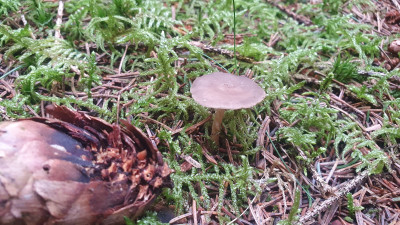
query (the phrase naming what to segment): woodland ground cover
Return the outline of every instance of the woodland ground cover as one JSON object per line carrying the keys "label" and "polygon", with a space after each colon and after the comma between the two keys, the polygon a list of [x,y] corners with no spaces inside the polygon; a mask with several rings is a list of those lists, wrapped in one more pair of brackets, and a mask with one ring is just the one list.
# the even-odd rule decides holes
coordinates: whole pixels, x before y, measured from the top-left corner
{"label": "woodland ground cover", "polygon": [[[51,103],[61,104],[114,123],[123,118],[141,128],[156,142],[164,158],[175,172],[172,176],[174,188],[165,190],[151,210],[175,213],[168,220],[177,223],[203,223],[273,224],[278,221],[283,224],[305,223],[328,224],[393,224],[399,220],[400,166],[398,142],[400,137],[400,100],[399,55],[394,48],[399,37],[400,7],[396,0],[368,1],[316,0],[305,1],[239,0],[198,1],[192,0],[118,0],[100,1],[94,0],[42,1],[36,0],[24,1],[0,0],[0,100],[1,121],[44,115],[44,106]],[[216,146],[209,138],[213,111],[195,103],[189,91],[194,78],[216,71],[227,71],[254,79],[268,93],[263,102],[251,109],[230,111],[226,112],[220,146]],[[139,223],[154,223],[156,219],[150,212]]]}

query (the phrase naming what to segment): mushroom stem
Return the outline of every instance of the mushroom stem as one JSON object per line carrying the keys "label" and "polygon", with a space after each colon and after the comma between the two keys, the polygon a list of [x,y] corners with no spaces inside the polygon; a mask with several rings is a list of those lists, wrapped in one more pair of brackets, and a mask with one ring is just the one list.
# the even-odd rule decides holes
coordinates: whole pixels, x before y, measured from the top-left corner
{"label": "mushroom stem", "polygon": [[224,117],[225,109],[216,109],[212,126],[211,139],[215,142],[218,147],[219,145],[219,134],[220,134],[223,117]]}

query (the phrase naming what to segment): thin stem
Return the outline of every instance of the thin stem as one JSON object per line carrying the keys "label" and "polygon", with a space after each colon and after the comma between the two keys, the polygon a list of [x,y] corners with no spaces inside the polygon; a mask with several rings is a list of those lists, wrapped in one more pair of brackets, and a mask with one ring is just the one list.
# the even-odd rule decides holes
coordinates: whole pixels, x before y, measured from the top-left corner
{"label": "thin stem", "polygon": [[25,66],[23,63],[22,65],[20,65],[5,73],[0,77],[0,79],[2,79],[6,77],[10,74],[14,72],[15,71],[16,71]]}
{"label": "thin stem", "polygon": [[234,32],[234,55],[235,71],[237,74],[237,65],[236,50],[236,21],[235,6],[235,1],[233,0],[233,12],[234,18],[233,18],[234,26],[233,30]]}
{"label": "thin stem", "polygon": [[214,115],[214,118],[212,126],[211,139],[215,142],[218,147],[219,145],[219,136],[221,129],[223,117],[224,117],[225,109],[216,109],[216,111]]}

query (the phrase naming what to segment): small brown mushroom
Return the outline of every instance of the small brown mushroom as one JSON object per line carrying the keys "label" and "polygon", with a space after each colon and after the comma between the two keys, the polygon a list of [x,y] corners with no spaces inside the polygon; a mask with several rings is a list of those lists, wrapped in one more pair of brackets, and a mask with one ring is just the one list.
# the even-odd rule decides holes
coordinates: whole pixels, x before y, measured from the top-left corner
{"label": "small brown mushroom", "polygon": [[392,53],[396,56],[398,56],[398,54],[400,51],[400,40],[395,40],[391,42],[388,48],[388,51]]}
{"label": "small brown mushroom", "polygon": [[216,72],[197,78],[193,83],[190,91],[194,100],[199,104],[203,106],[216,109],[212,127],[211,138],[218,146],[219,144],[219,135],[225,110],[230,109],[234,110],[237,109],[251,108],[264,99],[266,94],[263,89],[252,80],[243,76],[237,76],[232,74],[219,72]]}

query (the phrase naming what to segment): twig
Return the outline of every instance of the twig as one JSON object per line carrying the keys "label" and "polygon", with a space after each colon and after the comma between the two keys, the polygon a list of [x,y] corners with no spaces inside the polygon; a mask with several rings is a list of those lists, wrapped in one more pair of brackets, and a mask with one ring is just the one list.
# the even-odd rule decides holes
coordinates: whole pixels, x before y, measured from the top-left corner
{"label": "twig", "polygon": [[374,76],[378,76],[383,77],[387,75],[384,73],[372,71],[367,71],[359,70],[356,72],[360,75]]}
{"label": "twig", "polygon": [[27,21],[24,15],[21,15],[21,19],[24,26],[26,26],[27,25]]}
{"label": "twig", "polygon": [[78,97],[77,91],[76,91],[74,83],[75,82],[75,78],[73,77],[70,78],[71,82],[71,90],[74,96],[77,97]]}
{"label": "twig", "polygon": [[326,225],[330,224],[331,221],[337,211],[337,210],[339,206],[339,202],[335,202],[330,208],[329,211],[326,212],[323,219],[322,220],[321,225]]}
{"label": "twig", "polygon": [[140,73],[136,71],[134,72],[129,72],[125,73],[115,74],[104,75],[104,79],[111,80],[113,79],[111,78],[118,78],[125,79],[134,78],[140,76]]}
{"label": "twig", "polygon": [[173,224],[181,220],[181,219],[185,219],[184,218],[192,216],[192,212],[188,213],[187,213],[176,217],[172,219],[167,223],[172,224]]}
{"label": "twig", "polygon": [[16,92],[14,88],[6,81],[2,79],[0,80],[0,84],[4,85],[4,86],[6,89],[6,91],[10,92],[12,96],[15,96],[16,94]]}
{"label": "twig", "polygon": [[61,33],[60,30],[62,22],[63,12],[64,8],[64,4],[63,0],[59,0],[59,5],[57,13],[56,25],[55,28],[55,38],[58,39],[62,39]]}
{"label": "twig", "polygon": [[383,53],[384,58],[385,58],[389,61],[391,65],[395,65],[394,64],[393,62],[387,54],[382,48],[383,47],[377,46],[379,50]]}
{"label": "twig", "polygon": [[[213,47],[214,46],[204,44],[200,42],[194,41],[190,41],[189,44],[196,47],[201,48],[203,51],[213,53],[219,54],[227,56],[231,58],[234,58],[235,54],[231,51],[224,49]],[[250,58],[236,54],[237,59],[248,63],[254,63],[254,60]]]}
{"label": "twig", "polygon": [[[332,79],[332,81],[343,87],[347,87],[346,86],[344,83],[340,82],[335,79]],[[326,75],[318,71],[315,71],[313,72],[321,76],[326,77]]]}
{"label": "twig", "polygon": [[228,155],[229,162],[233,165],[235,165],[235,163],[233,159],[232,153],[229,143],[230,142],[226,139],[225,138],[226,143],[226,147]]}
{"label": "twig", "polygon": [[194,225],[198,225],[197,212],[196,202],[193,198],[192,205],[193,219]]}
{"label": "twig", "polygon": [[209,162],[215,164],[213,165],[218,165],[218,162],[213,158],[215,157],[212,157],[208,150],[203,146],[201,146],[202,148],[202,152],[203,154]]}
{"label": "twig", "polygon": [[[202,126],[202,125],[210,120],[211,120],[212,116],[212,115],[211,113],[208,117],[197,123],[189,127],[184,131],[188,134],[189,134],[193,132],[200,126]],[[174,135],[181,132],[184,128],[180,128],[175,130],[172,132],[172,135]]]}
{"label": "twig", "polygon": [[[322,196],[325,198],[332,195],[333,194],[335,190],[329,185],[323,179],[318,173],[315,168],[312,164],[309,164],[308,167],[312,174],[312,176],[316,182],[317,186],[316,184],[317,189],[321,192]],[[307,158],[305,154],[300,148],[296,146],[297,150],[298,150],[301,157],[305,160],[307,160]]]}
{"label": "twig", "polygon": [[171,16],[172,20],[175,20],[176,18],[176,9],[175,5],[172,5],[171,8]]}
{"label": "twig", "polygon": [[266,150],[262,150],[262,155],[273,167],[277,167],[281,170],[286,173],[293,173],[293,171],[290,171],[289,168],[285,167],[285,165],[281,162],[282,161],[270,152]]}
{"label": "twig", "polygon": [[[374,76],[383,77],[387,75],[384,73],[372,71],[365,71],[359,70],[356,72],[360,75],[369,76]],[[396,75],[389,77],[388,80],[394,82],[400,82],[400,77]]]}
{"label": "twig", "polygon": [[160,125],[166,129],[171,132],[175,131],[174,130],[165,124],[153,119],[149,117],[144,115],[145,114],[138,114],[137,116],[141,117],[146,120],[156,124]]}
{"label": "twig", "polygon": [[[2,106],[0,106],[0,114],[3,120],[8,121],[10,120],[10,117],[8,117],[6,112],[6,108]],[[0,156],[1,158],[1,153]]]}
{"label": "twig", "polygon": [[[251,212],[254,216],[253,212],[253,208],[252,205],[256,199],[257,197],[257,193],[256,196],[255,195],[251,201],[250,200],[249,198],[248,200],[249,206],[237,217],[228,223],[227,225],[229,225],[235,222],[236,221],[246,213],[249,208]],[[257,219],[255,216],[254,218],[256,221],[257,223]],[[257,225],[259,224],[258,222]]]}
{"label": "twig", "polygon": [[308,18],[302,15],[299,15],[287,8],[276,3],[271,0],[267,0],[267,2],[280,10],[285,13],[289,16],[301,23],[302,23],[307,26],[313,25],[312,21]]}
{"label": "twig", "polygon": [[398,2],[396,1],[398,0],[392,0],[392,3],[396,6],[399,11],[400,11],[400,6]]}
{"label": "twig", "polygon": [[369,170],[365,170],[359,175],[352,180],[347,182],[347,183],[335,193],[335,195],[326,200],[320,204],[321,205],[315,207],[312,211],[308,212],[305,216],[301,217],[298,223],[299,224],[303,224],[313,218],[313,217],[318,215],[325,211],[336,202],[341,198],[345,196],[349,191],[353,189],[357,186],[361,184],[363,180],[367,178],[369,174]]}
{"label": "twig", "polygon": [[82,74],[78,67],[76,66],[71,65],[70,68],[73,72],[80,76],[88,77],[89,75],[85,73]]}
{"label": "twig", "polygon": [[[355,213],[355,217],[356,217],[357,224],[365,224],[363,218],[363,213],[359,210],[358,209]],[[353,199],[353,203],[355,208],[360,208],[361,204],[360,203],[357,199]]]}
{"label": "twig", "polygon": [[150,127],[146,124],[145,123],[145,128],[148,136],[152,144],[155,148],[157,148],[157,144],[155,139],[156,139],[153,133],[149,128]]}
{"label": "twig", "polygon": [[122,73],[121,72],[122,65],[126,56],[126,55],[128,48],[129,44],[128,43],[125,47],[125,50],[121,59],[121,60],[118,70],[118,74]]}
{"label": "twig", "polygon": [[25,105],[26,109],[27,107],[28,109],[35,117],[39,117],[39,115],[33,110],[31,106],[27,105]]}
{"label": "twig", "polygon": [[[192,212],[188,213],[178,216],[174,218],[169,221],[169,224],[173,224],[184,218],[192,216]],[[220,215],[220,216],[224,214],[222,213],[221,213],[214,211],[201,211],[200,214],[203,215],[207,214],[216,215]]]}
{"label": "twig", "polygon": [[[90,48],[88,43],[86,41],[85,45],[86,53],[89,57],[90,55]],[[97,62],[97,59],[96,60]]]}
{"label": "twig", "polygon": [[265,133],[269,127],[269,124],[271,121],[269,116],[266,116],[262,123],[262,124],[258,132],[258,136],[256,144],[258,146],[264,148],[264,145]]}
{"label": "twig", "polygon": [[[265,134],[268,128],[268,132],[269,130],[269,125],[271,121],[269,117],[270,116],[266,116],[262,123],[262,124],[258,132],[258,137],[256,142],[256,146],[259,147],[260,147],[263,149],[265,149],[264,141],[265,137]],[[259,163],[260,157],[260,152],[257,152],[256,157],[256,165],[260,164]]]}
{"label": "twig", "polygon": [[334,164],[330,172],[325,180],[326,183],[328,184],[329,181],[335,171],[337,166],[339,162],[339,160],[337,159]]}
{"label": "twig", "polygon": [[117,105],[117,118],[116,120],[118,124],[119,122],[119,116],[121,108],[120,106],[120,102],[121,94],[126,91],[132,88],[133,83],[136,81],[136,78],[135,78],[131,80],[127,86],[126,86],[118,92]]}
{"label": "twig", "polygon": [[279,33],[277,32],[275,33],[270,35],[270,39],[269,39],[268,43],[265,44],[269,47],[273,47],[280,39],[279,35],[278,37]]}
{"label": "twig", "polygon": [[[249,201],[249,206],[250,212],[254,219],[257,225],[261,225],[264,224],[259,215],[258,214],[260,213],[257,213],[261,210],[258,210],[261,208],[257,207],[257,212],[256,211],[253,207],[252,202]],[[233,222],[235,221],[230,221]]]}
{"label": "twig", "polygon": [[[338,107],[333,105],[331,105],[331,107],[338,110],[344,114],[352,120],[357,123],[357,125],[361,128],[363,132],[367,132],[366,128],[357,120],[355,118],[345,111]],[[369,139],[371,139],[370,137]]]}
{"label": "twig", "polygon": [[197,168],[201,168],[201,164],[190,156],[188,155],[186,155],[182,153],[181,156],[183,159],[194,167]]}
{"label": "twig", "polygon": [[[235,215],[230,212],[227,208],[223,206],[221,209],[222,211],[223,212],[232,219],[236,219]],[[236,221],[237,224],[242,225],[244,224],[240,221]]]}
{"label": "twig", "polygon": [[[27,21],[25,17],[22,13],[22,10],[20,10],[21,15],[21,19],[24,26],[28,25],[27,24]],[[32,39],[36,40],[36,38],[31,30],[30,32],[29,32]],[[12,21],[11,19],[10,21]]]}
{"label": "twig", "polygon": [[233,21],[234,25],[233,29],[234,35],[234,67],[235,72],[239,72],[237,70],[237,62],[236,45],[236,13],[235,2],[236,1],[232,0],[233,8]]}
{"label": "twig", "polygon": [[352,109],[359,114],[364,118],[365,118],[365,113],[364,113],[355,107],[343,100],[334,94],[333,93],[329,93],[330,96],[333,101],[336,101]]}

